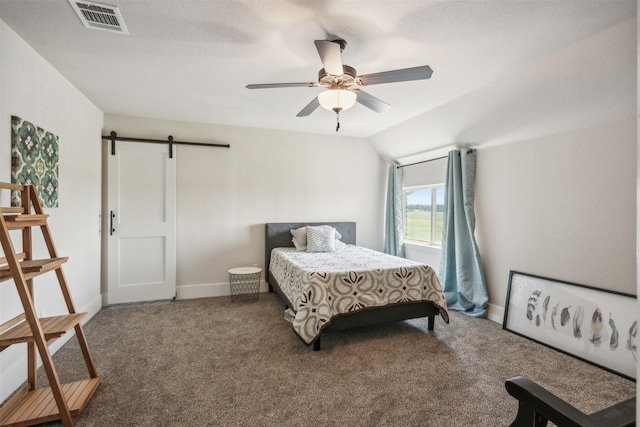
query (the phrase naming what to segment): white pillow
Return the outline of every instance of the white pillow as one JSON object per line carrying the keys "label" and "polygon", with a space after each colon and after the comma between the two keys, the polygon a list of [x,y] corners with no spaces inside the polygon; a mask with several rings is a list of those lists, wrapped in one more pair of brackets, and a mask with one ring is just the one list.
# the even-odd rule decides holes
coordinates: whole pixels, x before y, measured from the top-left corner
{"label": "white pillow", "polygon": [[335,230],[331,227],[325,226],[315,227],[309,226],[307,229],[307,252],[333,252],[336,250],[335,245]]}
{"label": "white pillow", "polygon": [[305,251],[307,247],[307,227],[301,227],[297,229],[291,229],[290,231],[293,237],[292,241],[296,247],[296,251]]}
{"label": "white pillow", "polygon": [[[303,251],[307,250],[307,227],[305,226],[295,229],[291,229],[290,232],[293,237],[292,241],[297,251]],[[342,237],[340,233],[332,227],[328,225],[316,226],[321,227],[332,229],[335,231],[335,240],[339,241]]]}

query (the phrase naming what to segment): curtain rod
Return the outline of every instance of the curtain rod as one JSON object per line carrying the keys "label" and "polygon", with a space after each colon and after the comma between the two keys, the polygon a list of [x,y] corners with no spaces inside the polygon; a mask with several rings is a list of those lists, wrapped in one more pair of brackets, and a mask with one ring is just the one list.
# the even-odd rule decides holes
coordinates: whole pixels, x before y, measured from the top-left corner
{"label": "curtain rod", "polygon": [[444,156],[440,157],[427,160],[416,162],[404,165],[399,165],[398,168],[401,168],[414,165],[425,163],[438,160],[445,159],[449,157],[447,156]]}
{"label": "curtain rod", "polygon": [[[447,156],[444,156],[427,160],[412,163],[404,165],[398,165],[397,167],[401,168],[403,167],[415,165],[423,163],[431,162],[432,161],[444,159],[448,158],[448,154]],[[466,154],[470,154],[475,149],[469,148],[461,148],[460,151],[461,152],[466,149]]]}
{"label": "curtain rod", "polygon": [[230,144],[203,143],[184,141],[174,141],[172,135],[169,135],[167,140],[148,139],[142,138],[119,137],[115,131],[111,131],[109,135],[102,135],[102,140],[111,140],[111,155],[115,155],[115,141],[124,141],[135,142],[152,143],[169,144],[169,157],[173,159],[173,145],[192,145],[196,146],[219,147],[230,148]]}

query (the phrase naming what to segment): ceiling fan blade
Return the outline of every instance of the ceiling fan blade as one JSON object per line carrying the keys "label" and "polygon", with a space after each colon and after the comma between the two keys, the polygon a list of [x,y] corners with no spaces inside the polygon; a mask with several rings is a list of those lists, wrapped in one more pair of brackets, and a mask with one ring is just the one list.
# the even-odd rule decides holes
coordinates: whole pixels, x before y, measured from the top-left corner
{"label": "ceiling fan blade", "polygon": [[428,79],[432,76],[433,70],[428,66],[417,66],[419,67],[408,68],[395,70],[364,75],[358,77],[360,84],[364,86],[377,84]]}
{"label": "ceiling fan blade", "polygon": [[320,106],[319,102],[318,97],[316,97],[295,116],[298,117],[302,117],[310,115],[316,109]]}
{"label": "ceiling fan blade", "polygon": [[341,46],[337,43],[325,40],[314,40],[315,44],[322,62],[324,70],[330,75],[339,76],[343,74],[343,65],[341,57]]}
{"label": "ceiling fan blade", "polygon": [[319,83],[311,82],[309,83],[282,83],[260,84],[250,84],[245,87],[248,89],[259,89],[276,88],[299,87],[317,87]]}
{"label": "ceiling fan blade", "polygon": [[363,91],[358,89],[353,89],[357,96],[356,101],[361,104],[370,109],[378,113],[382,113],[391,107],[390,105],[383,101]]}

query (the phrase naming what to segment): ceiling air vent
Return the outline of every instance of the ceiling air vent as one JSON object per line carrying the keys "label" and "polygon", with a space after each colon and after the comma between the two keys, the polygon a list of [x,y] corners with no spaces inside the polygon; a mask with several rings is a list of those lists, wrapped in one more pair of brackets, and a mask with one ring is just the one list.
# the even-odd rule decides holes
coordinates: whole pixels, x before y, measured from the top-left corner
{"label": "ceiling air vent", "polygon": [[123,34],[129,34],[118,7],[110,5],[87,1],[69,0],[69,2],[85,27],[87,28],[120,33]]}

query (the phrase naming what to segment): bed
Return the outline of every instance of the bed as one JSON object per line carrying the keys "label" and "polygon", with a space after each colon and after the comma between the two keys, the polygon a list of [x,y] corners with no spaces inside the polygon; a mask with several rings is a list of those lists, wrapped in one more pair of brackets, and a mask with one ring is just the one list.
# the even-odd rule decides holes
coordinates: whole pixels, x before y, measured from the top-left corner
{"label": "bed", "polygon": [[[294,312],[293,330],[306,345],[313,345],[314,350],[321,350],[321,333],[363,326],[423,317],[428,317],[428,330],[434,330],[435,316],[440,315],[447,324],[449,320],[443,294],[435,271],[429,266],[401,258],[391,256],[356,246],[356,224],[352,222],[316,222],[312,223],[265,223],[265,271],[270,293],[275,291],[290,310]],[[297,251],[292,240],[291,230],[296,230],[308,226],[327,226],[335,228],[341,247],[333,252],[307,253],[307,251]],[[360,259],[367,261],[367,268],[363,267]],[[371,260],[377,263],[371,267]]]}

